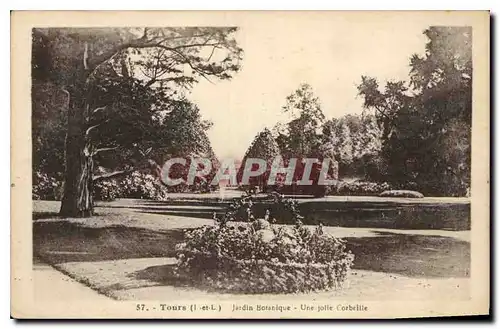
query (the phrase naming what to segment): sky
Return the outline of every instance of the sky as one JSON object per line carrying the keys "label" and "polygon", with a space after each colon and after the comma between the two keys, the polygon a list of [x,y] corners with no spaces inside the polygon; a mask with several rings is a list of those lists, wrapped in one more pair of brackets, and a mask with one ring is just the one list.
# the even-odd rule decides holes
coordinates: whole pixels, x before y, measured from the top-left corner
{"label": "sky", "polygon": [[290,94],[302,83],[309,83],[320,100],[326,118],[339,117],[348,113],[361,113],[363,100],[357,96],[356,86],[364,75],[376,77],[382,85],[388,80],[408,80],[410,56],[414,53],[423,54],[426,40],[422,32],[430,25],[424,21],[415,22],[392,18],[362,25],[358,20],[338,18],[334,20],[304,20],[301,25],[296,22],[278,19],[260,24],[243,23],[237,35],[237,41],[244,51],[242,69],[229,81],[219,81],[212,83],[202,81],[194,87],[189,97],[198,105],[203,117],[212,121],[213,125],[208,134],[215,152],[219,158],[241,158],[256,135],[265,128],[271,128],[279,121],[286,122],[287,117],[281,112],[286,96]]}

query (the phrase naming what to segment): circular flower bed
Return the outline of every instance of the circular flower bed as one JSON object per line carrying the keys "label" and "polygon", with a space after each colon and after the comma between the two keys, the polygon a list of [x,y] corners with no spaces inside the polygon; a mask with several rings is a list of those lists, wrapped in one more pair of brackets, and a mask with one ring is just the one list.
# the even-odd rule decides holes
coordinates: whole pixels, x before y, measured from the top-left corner
{"label": "circular flower bed", "polygon": [[340,287],[345,280],[354,257],[346,248],[344,241],[324,233],[321,225],[313,229],[304,226],[293,202],[277,197],[275,201],[288,205],[296,222],[295,226],[280,225],[272,224],[271,215],[268,211],[265,218],[255,219],[251,213],[251,204],[245,208],[248,214],[248,222],[233,222],[231,213],[239,211],[234,207],[230,208],[229,214],[218,220],[218,224],[214,226],[207,226],[187,232],[186,242],[177,246],[177,275],[189,278],[206,286],[227,292],[252,293],[289,293],[322,290]]}

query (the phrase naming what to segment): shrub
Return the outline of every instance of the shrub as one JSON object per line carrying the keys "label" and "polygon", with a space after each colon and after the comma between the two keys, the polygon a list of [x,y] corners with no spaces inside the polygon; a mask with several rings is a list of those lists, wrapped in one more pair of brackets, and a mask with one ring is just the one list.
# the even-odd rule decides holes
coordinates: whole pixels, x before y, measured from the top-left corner
{"label": "shrub", "polygon": [[[177,246],[177,254],[178,262],[176,270],[178,276],[188,277],[209,287],[228,292],[259,293],[289,293],[321,290],[340,287],[345,280],[353,260],[353,255],[346,249],[344,241],[324,233],[322,226],[318,226],[313,230],[302,225],[301,215],[295,209],[289,209],[296,220],[295,226],[276,225],[270,222],[271,215],[268,210],[264,218],[255,219],[249,210],[246,222],[235,222],[235,208],[233,207],[213,226],[205,226],[186,233],[186,242]],[[286,207],[294,203],[273,194],[275,203],[281,203]]]}
{"label": "shrub", "polygon": [[106,180],[102,181],[94,182],[94,199],[104,201],[112,201],[119,197],[120,193],[120,186],[116,180]]}
{"label": "shrub", "polygon": [[371,182],[358,181],[350,182],[346,182],[340,181],[336,187],[331,189],[329,195],[337,195],[360,196],[374,196],[378,195],[382,192],[390,189],[390,185],[385,182],[381,183]]}
{"label": "shrub", "polygon": [[218,190],[220,186],[216,185],[211,185],[211,180],[204,181],[200,181],[197,176],[193,184],[189,185],[185,183],[177,184],[179,185],[171,186],[167,187],[167,191],[171,193],[210,193]]}
{"label": "shrub", "polygon": [[253,194],[251,191],[246,191],[247,196],[239,199],[235,199],[228,207],[224,217],[231,221],[245,221],[247,222],[255,220],[257,218],[263,218],[267,217],[270,222],[284,224],[295,224],[303,219],[303,218],[300,214],[297,201],[289,198],[285,198],[276,192],[271,193],[266,196]]}
{"label": "shrub", "polygon": [[163,200],[167,199],[167,188],[161,184],[161,183],[157,178],[150,174],[146,174],[139,172],[135,172],[119,180],[109,180],[99,181],[94,184],[94,197],[96,200],[111,201],[117,198],[151,199],[152,200]]}
{"label": "shrub", "polygon": [[145,174],[137,171],[123,178],[119,183],[119,192],[116,197],[125,198],[145,199],[158,200],[167,200],[167,190],[165,186],[154,176],[150,174]]}
{"label": "shrub", "polygon": [[32,198],[36,200],[61,200],[62,194],[62,182],[53,177],[39,171],[36,171],[33,176],[32,194]]}
{"label": "shrub", "polygon": [[390,190],[382,192],[379,196],[382,197],[397,197],[416,198],[424,198],[424,195],[421,193],[416,191],[406,190]]}
{"label": "shrub", "polygon": [[[107,201],[111,201],[117,198],[136,198],[141,199],[164,200],[167,198],[167,188],[161,184],[159,180],[152,175],[139,172],[134,172],[130,175],[125,177],[120,180],[114,179],[96,181],[93,185],[94,189],[93,191],[95,200]],[[61,200],[63,192],[63,183],[55,178],[44,173],[38,171],[33,174],[32,196],[35,200]]]}

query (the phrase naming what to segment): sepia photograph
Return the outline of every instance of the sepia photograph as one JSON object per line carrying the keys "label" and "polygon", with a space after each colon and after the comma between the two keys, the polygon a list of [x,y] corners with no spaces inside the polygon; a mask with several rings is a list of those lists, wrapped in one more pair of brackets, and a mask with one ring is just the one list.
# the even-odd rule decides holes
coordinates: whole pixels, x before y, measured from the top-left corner
{"label": "sepia photograph", "polygon": [[107,12],[15,12],[12,17],[12,126],[15,149],[12,156],[12,316],[18,318],[393,318],[489,314],[489,11],[465,12]]}

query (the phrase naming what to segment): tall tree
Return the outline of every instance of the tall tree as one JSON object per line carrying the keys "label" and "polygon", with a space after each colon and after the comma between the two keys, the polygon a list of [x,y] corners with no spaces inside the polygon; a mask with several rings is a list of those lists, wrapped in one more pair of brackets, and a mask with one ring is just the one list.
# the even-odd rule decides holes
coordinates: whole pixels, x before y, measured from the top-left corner
{"label": "tall tree", "polygon": [[186,165],[179,167],[175,174],[171,172],[171,178],[178,178],[187,179],[191,162],[195,158],[211,159],[211,172],[202,178],[196,178],[194,185],[189,186],[185,184],[181,184],[174,187],[168,187],[169,190],[183,191],[196,188],[203,184],[203,189],[208,188],[219,167],[219,162],[213,150],[209,139],[206,133],[213,124],[209,121],[202,119],[199,108],[195,105],[186,100],[184,100],[177,105],[169,114],[161,119],[164,124],[163,129],[157,131],[161,134],[156,141],[161,144],[156,147],[154,151],[154,159],[159,163],[165,163],[168,159],[180,157],[186,159]]}
{"label": "tall tree", "polygon": [[325,117],[321,109],[319,98],[315,96],[311,86],[307,84],[301,84],[297,90],[296,90],[286,98],[286,103],[283,107],[283,112],[291,114],[292,120],[287,125],[287,148],[289,151],[288,157],[306,157],[316,149],[320,142],[321,125],[324,123]]}
{"label": "tall tree", "polygon": [[119,76],[130,82],[132,86],[142,90],[150,89],[167,97],[174,86],[189,87],[202,78],[230,79],[233,73],[238,71],[242,52],[234,38],[236,28],[196,27],[182,28],[44,28],[33,30],[33,46],[43,49],[32,53],[41,55],[41,59],[35,60],[33,70],[58,85],[67,96],[68,106],[68,117],[65,150],[65,187],[60,214],[67,216],[90,216],[93,210],[92,187],[94,164],[93,160],[94,156],[116,146],[94,146],[89,135],[101,124],[94,121],[107,104],[95,101],[95,95],[100,87],[99,81],[106,80],[110,67]]}
{"label": "tall tree", "polygon": [[[253,187],[258,186],[262,191],[266,190],[270,171],[273,161],[277,156],[281,156],[279,147],[270,130],[266,128],[256,136],[246,152],[237,174],[237,181],[241,183],[249,158],[265,160],[266,167],[264,173],[263,173],[256,177],[250,177],[248,185]],[[257,164],[247,165],[251,171],[257,171],[259,169]]]}
{"label": "tall tree", "polygon": [[420,105],[419,110],[426,123],[425,128],[426,141],[432,153],[438,155],[432,160],[418,162],[420,174],[417,181],[429,182],[429,188],[435,193],[450,195],[465,195],[470,185],[471,157],[470,153],[471,141],[472,95],[472,80],[473,76],[472,61],[472,29],[468,27],[431,27],[423,32],[428,39],[424,56],[413,55],[411,59],[410,83],[418,92]]}

